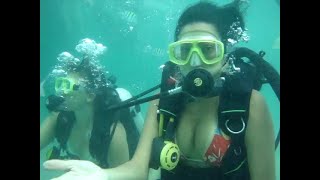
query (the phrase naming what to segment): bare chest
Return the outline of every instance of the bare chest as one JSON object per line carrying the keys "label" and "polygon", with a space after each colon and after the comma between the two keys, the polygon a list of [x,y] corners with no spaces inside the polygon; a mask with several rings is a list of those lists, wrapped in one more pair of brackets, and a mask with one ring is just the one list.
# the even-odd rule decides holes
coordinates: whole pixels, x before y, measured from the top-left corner
{"label": "bare chest", "polygon": [[195,159],[204,159],[204,155],[212,140],[214,136],[214,133],[217,128],[218,119],[216,111],[213,108],[213,110],[193,112],[185,112],[179,121],[176,134],[176,140],[179,147],[183,155]]}
{"label": "bare chest", "polygon": [[84,159],[87,160],[92,159],[91,154],[90,156],[89,146],[91,134],[91,131],[86,130],[86,131],[81,130],[77,129],[74,128],[71,132],[67,144],[68,142],[68,150],[73,154],[77,155],[80,159]]}

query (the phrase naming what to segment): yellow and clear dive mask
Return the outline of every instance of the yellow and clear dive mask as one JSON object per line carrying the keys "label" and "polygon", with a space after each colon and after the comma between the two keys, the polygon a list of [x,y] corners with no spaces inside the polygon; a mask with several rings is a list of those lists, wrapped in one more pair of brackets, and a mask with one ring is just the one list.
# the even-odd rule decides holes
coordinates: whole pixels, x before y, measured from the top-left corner
{"label": "yellow and clear dive mask", "polygon": [[197,53],[202,61],[206,64],[213,64],[218,62],[222,60],[223,59],[224,51],[224,46],[222,42],[214,39],[209,40],[199,39],[191,39],[189,40],[181,40],[173,43],[169,45],[169,55],[170,61],[178,65],[185,65],[189,62],[193,52]]}
{"label": "yellow and clear dive mask", "polygon": [[58,92],[64,92],[62,93],[67,94],[75,90],[78,90],[79,89],[79,85],[75,84],[75,82],[71,79],[66,78],[62,77],[58,77],[57,79],[56,77],[55,86],[55,91]]}

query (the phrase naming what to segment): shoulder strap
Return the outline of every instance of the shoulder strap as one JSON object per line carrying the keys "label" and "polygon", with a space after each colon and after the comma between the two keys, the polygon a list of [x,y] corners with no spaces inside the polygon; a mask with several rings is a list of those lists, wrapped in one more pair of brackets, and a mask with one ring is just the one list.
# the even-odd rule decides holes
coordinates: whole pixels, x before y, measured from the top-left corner
{"label": "shoulder strap", "polygon": [[[158,109],[157,118],[159,125],[159,136],[161,137],[165,137],[167,131],[166,128],[170,119],[179,119],[179,116],[181,112],[184,108],[186,101],[184,97],[183,99],[184,94],[180,93],[181,94],[177,94],[160,98],[159,103]],[[179,74],[176,72],[178,72],[177,65],[173,64],[172,62],[168,61],[166,63],[162,73],[161,85],[160,87],[161,93],[174,89],[179,82],[177,81]],[[177,122],[175,120],[174,122],[174,129]]]}
{"label": "shoulder strap", "polygon": [[246,148],[244,140],[245,139],[245,135],[248,119],[251,94],[252,90],[251,91],[247,91],[239,93],[235,93],[225,92],[221,94],[220,99],[218,113],[218,125],[221,130],[231,138],[231,142],[230,146],[227,151],[224,158],[223,157],[222,169],[224,173],[230,173],[237,170],[239,168],[245,163],[246,159]]}
{"label": "shoulder strap", "polygon": [[218,119],[219,119],[218,123],[219,127],[223,130],[224,133],[231,137],[235,136],[242,135],[246,132],[243,130],[245,130],[248,118],[249,112],[249,105],[251,96],[251,92],[246,92],[242,93],[225,93],[221,94],[219,102],[218,115]]}
{"label": "shoulder strap", "polygon": [[58,116],[57,119],[57,123],[55,131],[55,137],[60,145],[62,149],[67,149],[67,142],[69,138],[70,134],[76,119],[75,116],[74,112],[62,111],[61,111]]}

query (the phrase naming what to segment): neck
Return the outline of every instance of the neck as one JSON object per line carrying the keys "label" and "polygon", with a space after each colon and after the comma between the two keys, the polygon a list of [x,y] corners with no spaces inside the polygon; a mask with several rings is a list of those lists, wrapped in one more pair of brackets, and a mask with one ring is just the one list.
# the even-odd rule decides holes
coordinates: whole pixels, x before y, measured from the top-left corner
{"label": "neck", "polygon": [[94,109],[92,105],[88,105],[76,111],[75,112],[76,121],[75,125],[80,128],[91,129],[92,129],[93,120],[94,116]]}

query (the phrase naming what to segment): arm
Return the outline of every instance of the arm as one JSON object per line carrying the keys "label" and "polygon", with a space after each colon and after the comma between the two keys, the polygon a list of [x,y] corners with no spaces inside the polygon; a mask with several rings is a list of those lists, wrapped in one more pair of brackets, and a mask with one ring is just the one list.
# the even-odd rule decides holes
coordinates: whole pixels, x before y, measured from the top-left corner
{"label": "arm", "polygon": [[269,110],[263,97],[259,92],[254,90],[251,96],[249,117],[248,124],[245,137],[248,159],[249,168],[250,174],[252,180],[275,180],[275,152],[274,133],[273,124]]}
{"label": "arm", "polygon": [[[108,154],[108,162],[110,166],[111,167],[115,167],[124,163],[128,161],[129,159],[129,152],[127,140],[126,136],[126,132],[124,127],[119,121],[118,123],[113,136],[109,147]],[[111,126],[110,131],[112,131],[113,127],[114,126]]]}
{"label": "arm", "polygon": [[44,148],[53,140],[54,136],[54,132],[56,124],[58,113],[50,113],[49,115],[44,121],[40,127],[40,150]]}
{"label": "arm", "polygon": [[147,179],[148,175],[149,166],[149,162],[151,154],[152,142],[154,137],[158,136],[157,131],[158,133],[158,125],[156,117],[157,106],[154,105],[159,103],[157,101],[152,101],[149,108],[144,126],[135,154],[131,160],[115,168],[103,170],[110,180],[125,179],[129,180],[134,179]]}

